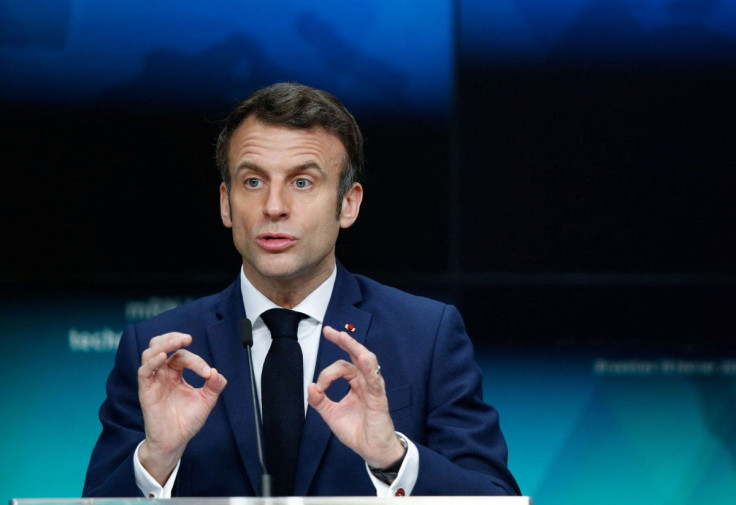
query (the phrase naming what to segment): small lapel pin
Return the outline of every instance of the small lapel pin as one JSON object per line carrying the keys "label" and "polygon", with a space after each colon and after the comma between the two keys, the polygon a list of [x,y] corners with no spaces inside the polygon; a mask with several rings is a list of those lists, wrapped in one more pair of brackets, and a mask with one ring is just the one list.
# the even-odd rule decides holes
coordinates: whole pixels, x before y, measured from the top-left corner
{"label": "small lapel pin", "polygon": [[345,324],[345,326],[344,326],[346,330],[353,332],[355,331],[355,326],[351,324],[347,323],[349,324]]}

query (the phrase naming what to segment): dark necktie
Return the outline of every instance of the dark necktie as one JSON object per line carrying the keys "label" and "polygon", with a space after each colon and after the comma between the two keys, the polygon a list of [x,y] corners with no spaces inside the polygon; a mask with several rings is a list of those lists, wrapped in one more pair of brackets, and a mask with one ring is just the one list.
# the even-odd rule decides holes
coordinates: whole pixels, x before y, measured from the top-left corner
{"label": "dark necktie", "polygon": [[309,316],[288,309],[270,309],[260,316],[269,329],[272,337],[272,343],[264,362],[261,379],[261,390],[264,441],[266,466],[273,479],[273,492],[275,496],[290,496],[294,494],[294,486],[298,454],[305,416],[304,408],[303,360],[300,346],[297,339],[298,321]]}

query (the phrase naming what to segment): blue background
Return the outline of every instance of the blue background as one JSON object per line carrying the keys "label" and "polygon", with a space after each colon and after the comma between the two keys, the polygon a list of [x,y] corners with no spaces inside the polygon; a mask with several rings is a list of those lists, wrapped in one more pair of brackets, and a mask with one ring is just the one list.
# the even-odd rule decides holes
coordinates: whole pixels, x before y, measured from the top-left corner
{"label": "blue background", "polygon": [[510,466],[523,491],[539,504],[626,503],[679,504],[730,503],[736,493],[736,357],[732,309],[736,288],[734,220],[736,101],[736,3],[722,0],[640,0],[493,1],[467,0],[317,2],[0,0],[0,100],[2,104],[1,203],[0,317],[2,404],[0,419],[0,498],[79,496],[90,451],[100,430],[96,415],[114,355],[115,336],[128,324],[194,297],[222,289],[235,275],[239,264],[228,233],[219,223],[212,143],[218,122],[236,101],[258,87],[279,80],[296,80],[332,91],[354,112],[366,134],[367,167],[366,200],[359,224],[342,235],[338,255],[349,268],[410,291],[455,303],[463,313],[484,373],[486,399],[498,408],[510,449]]}
{"label": "blue background", "polygon": [[[485,398],[500,410],[502,428],[510,448],[509,464],[524,493],[534,497],[535,503],[655,503],[670,504],[729,503],[736,490],[736,450],[733,427],[736,423],[736,357],[714,356],[685,357],[669,353],[611,350],[497,349],[476,352],[484,374]],[[97,295],[69,291],[46,296],[16,294],[3,300],[0,324],[5,348],[0,373],[3,386],[2,433],[0,440],[0,491],[6,497],[79,497],[90,452],[100,430],[96,412],[104,397],[104,382],[113,362],[115,337],[128,324],[195,297],[199,293],[129,293]]]}

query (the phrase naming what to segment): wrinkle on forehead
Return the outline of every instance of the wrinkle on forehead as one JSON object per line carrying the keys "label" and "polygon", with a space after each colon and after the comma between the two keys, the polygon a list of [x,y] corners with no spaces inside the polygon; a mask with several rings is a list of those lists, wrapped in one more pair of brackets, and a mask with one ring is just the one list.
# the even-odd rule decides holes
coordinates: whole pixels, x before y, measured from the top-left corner
{"label": "wrinkle on forehead", "polygon": [[232,137],[229,152],[230,166],[235,168],[245,161],[261,166],[260,159],[262,163],[268,163],[280,157],[303,160],[297,164],[303,164],[308,159],[312,159],[325,169],[331,166],[336,166],[340,169],[346,156],[346,152],[339,138],[321,128],[303,129],[295,129],[277,125],[271,125],[249,118],[241,124]]}

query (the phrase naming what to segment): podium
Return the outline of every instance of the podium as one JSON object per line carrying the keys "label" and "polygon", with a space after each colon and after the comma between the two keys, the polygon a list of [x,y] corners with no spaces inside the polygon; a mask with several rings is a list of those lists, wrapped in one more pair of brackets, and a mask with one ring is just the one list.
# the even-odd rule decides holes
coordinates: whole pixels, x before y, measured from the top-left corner
{"label": "podium", "polygon": [[12,499],[9,505],[139,505],[143,503],[154,505],[405,505],[444,505],[450,503],[454,505],[532,505],[532,500],[528,497],[461,496],[440,496],[428,497],[391,497],[387,498],[367,497],[284,497],[262,498],[239,497],[221,498],[175,498],[167,499],[145,498],[112,498],[56,499],[52,498],[36,499]]}

